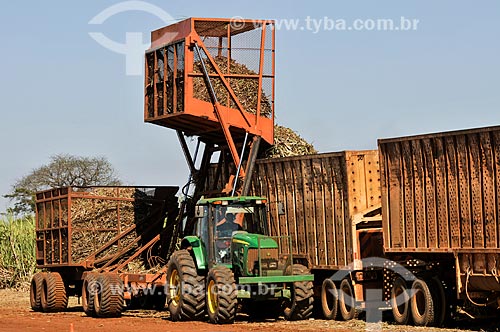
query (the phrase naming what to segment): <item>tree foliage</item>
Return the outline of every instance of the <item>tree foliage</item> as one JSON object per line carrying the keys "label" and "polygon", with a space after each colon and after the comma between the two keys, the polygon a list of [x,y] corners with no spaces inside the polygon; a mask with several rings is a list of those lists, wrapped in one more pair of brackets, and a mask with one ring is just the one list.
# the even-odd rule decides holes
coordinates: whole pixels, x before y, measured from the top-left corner
{"label": "tree foliage", "polygon": [[61,154],[52,156],[49,163],[33,170],[27,175],[16,181],[12,187],[11,192],[3,197],[10,198],[14,203],[13,207],[8,210],[14,213],[29,213],[34,211],[35,199],[35,192],[52,188],[71,186],[94,186],[117,185],[121,184],[111,163],[105,157],[83,157]]}

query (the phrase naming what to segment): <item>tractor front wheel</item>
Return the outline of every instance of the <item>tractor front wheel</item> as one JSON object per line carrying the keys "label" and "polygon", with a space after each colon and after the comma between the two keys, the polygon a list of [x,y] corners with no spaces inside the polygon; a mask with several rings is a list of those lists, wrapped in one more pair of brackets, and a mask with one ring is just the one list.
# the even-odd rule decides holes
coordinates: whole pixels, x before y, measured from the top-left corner
{"label": "tractor front wheel", "polygon": [[205,303],[204,281],[202,277],[198,276],[195,264],[190,254],[187,250],[178,250],[171,255],[167,269],[167,301],[170,314],[173,321],[201,320],[204,317]]}
{"label": "tractor front wheel", "polygon": [[209,271],[207,278],[206,296],[207,308],[210,322],[216,324],[226,324],[233,323],[236,315],[237,305],[237,290],[233,273],[229,268],[222,266],[217,266]]}

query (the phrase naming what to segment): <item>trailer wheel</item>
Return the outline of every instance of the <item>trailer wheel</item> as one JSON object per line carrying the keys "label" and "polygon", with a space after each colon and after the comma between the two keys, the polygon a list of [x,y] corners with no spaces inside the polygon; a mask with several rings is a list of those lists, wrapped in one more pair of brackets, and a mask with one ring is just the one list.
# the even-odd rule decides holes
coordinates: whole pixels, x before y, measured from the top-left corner
{"label": "trailer wheel", "polygon": [[435,298],[436,302],[435,309],[435,326],[440,327],[446,324],[447,320],[451,317],[450,307],[446,297],[446,293],[443,285],[439,277],[436,276],[431,279],[436,290],[435,294],[436,294]]}
{"label": "trailer wheel", "polygon": [[43,312],[56,312],[65,310],[67,306],[68,300],[67,296],[64,282],[59,273],[55,272],[51,272],[45,274],[42,281],[41,294],[41,304]]}
{"label": "trailer wheel", "polygon": [[198,276],[195,264],[190,254],[187,250],[177,250],[171,256],[168,264],[167,273],[167,302],[172,321],[189,320],[199,320],[203,318],[205,314],[205,294],[204,281],[203,277]]}
{"label": "trailer wheel", "polygon": [[229,324],[234,322],[238,303],[237,300],[237,290],[233,272],[228,268],[224,266],[217,266],[209,271],[207,277],[206,298],[208,315],[211,323],[220,324]]}
{"label": "trailer wheel", "polygon": [[41,298],[43,280],[46,274],[47,273],[41,272],[35,274],[32,278],[30,288],[30,300],[31,308],[35,311],[42,311]]}
{"label": "trailer wheel", "polygon": [[421,279],[416,279],[413,283],[412,287],[412,291],[413,295],[411,299],[411,307],[412,317],[415,325],[420,326],[432,326],[435,322],[435,302],[428,284],[427,282]]}
{"label": "trailer wheel", "polygon": [[[286,320],[301,320],[308,319],[313,314],[313,308],[314,294],[312,281],[301,281],[292,283],[291,292],[291,300],[284,302],[284,316]],[[309,270],[304,266],[300,264],[295,264],[292,266],[293,270],[293,275],[300,275],[309,274]]]}
{"label": "trailer wheel", "polygon": [[338,318],[338,293],[337,288],[334,283],[329,277],[323,281],[321,292],[321,302],[323,314],[326,319],[330,320],[334,320]]}
{"label": "trailer wheel", "polygon": [[124,307],[124,284],[118,274],[114,273],[103,273],[98,276],[96,281],[100,288],[100,291],[95,293],[94,298],[94,306],[95,312],[98,317],[119,317]]}
{"label": "trailer wheel", "polygon": [[391,291],[391,304],[394,320],[397,324],[402,325],[407,325],[411,322],[410,303],[410,297],[405,280],[399,277],[394,281]]}
{"label": "trailer wheel", "polygon": [[346,321],[351,320],[357,318],[358,312],[355,306],[355,301],[354,292],[350,281],[347,277],[341,281],[339,292],[339,306],[341,318]]}
{"label": "trailer wheel", "polygon": [[94,273],[88,273],[85,277],[83,282],[82,289],[82,306],[84,311],[87,316],[94,317],[96,314],[94,304],[95,295],[100,291],[100,287],[97,282],[98,274]]}

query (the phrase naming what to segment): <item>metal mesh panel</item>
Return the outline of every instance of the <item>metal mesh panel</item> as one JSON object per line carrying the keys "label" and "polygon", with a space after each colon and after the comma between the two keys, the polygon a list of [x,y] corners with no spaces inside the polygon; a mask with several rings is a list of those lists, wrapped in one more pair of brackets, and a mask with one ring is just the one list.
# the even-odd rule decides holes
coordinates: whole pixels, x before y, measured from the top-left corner
{"label": "metal mesh panel", "polygon": [[[201,57],[203,60],[206,69],[209,74],[216,74],[216,72],[213,66],[205,53],[202,49],[200,49]],[[194,63],[193,68],[193,72],[198,74],[202,74],[203,70],[201,60],[197,52],[195,52]]]}
{"label": "metal mesh panel", "polygon": [[[210,76],[210,80],[219,103],[224,106],[235,105],[234,101],[220,78],[216,77],[212,77],[217,74],[215,68],[212,64],[203,50],[199,50],[207,71]],[[212,102],[208,91],[208,87],[203,76],[193,77],[193,93],[195,98],[208,102]],[[215,57],[214,61],[218,68],[223,73],[228,73],[230,66],[228,63],[228,58],[220,56],[222,57]],[[201,61],[197,53],[195,54],[194,72],[201,74],[203,71]],[[230,85],[232,79],[226,78]]]}
{"label": "metal mesh panel", "polygon": [[202,40],[205,46],[212,57],[223,57],[227,58],[228,56],[228,48],[227,37],[204,37]]}
{"label": "metal mesh panel", "polygon": [[242,49],[246,48],[247,49],[260,49],[261,45],[261,41],[262,29],[259,24],[259,27],[255,29],[239,33],[241,30],[232,29],[231,32],[232,36],[231,37],[231,48],[234,49],[238,49],[238,48]]}
{"label": "metal mesh panel", "polygon": [[257,75],[258,75],[259,71],[260,57],[260,49],[249,49],[231,48],[231,59],[233,63],[231,70],[231,74]]}
{"label": "metal mesh panel", "polygon": [[[257,94],[253,93],[253,91],[258,91],[258,80],[246,78],[232,78],[230,82],[231,87],[235,92],[236,96],[243,107],[245,111],[250,113],[255,114],[257,109]],[[231,108],[237,108],[235,103],[231,103]]]}
{"label": "metal mesh panel", "polygon": [[269,117],[272,115],[272,111],[274,107],[273,92],[273,78],[263,78],[262,83],[261,109],[261,115],[264,116]]}
{"label": "metal mesh panel", "polygon": [[263,71],[263,75],[274,75],[273,53],[273,51],[271,50],[265,50],[264,53],[264,60]]}
{"label": "metal mesh panel", "polygon": [[272,50],[273,48],[273,25],[269,24],[266,24],[265,30],[266,28],[265,39],[265,49],[268,50]]}
{"label": "metal mesh panel", "polygon": [[[231,39],[229,44],[227,38],[228,25],[221,22],[212,22],[198,21],[194,24],[196,30],[221,73],[230,75],[225,77],[245,111],[255,114],[257,110],[259,83],[258,78],[260,66],[260,52],[262,32],[261,26],[248,23],[239,29],[230,29]],[[223,105],[236,109],[236,103],[232,98],[220,79],[212,77],[211,81],[219,102]],[[271,116],[272,106],[272,79],[271,82],[263,84],[261,104],[261,115],[268,117]],[[194,97],[205,101],[211,102],[205,82],[203,78],[193,77]],[[263,74],[273,75],[272,51],[270,50],[264,53]],[[208,74],[212,76],[217,73],[202,49],[202,57],[205,63]],[[270,26],[266,26],[266,45],[272,49],[272,31]],[[195,53],[194,73],[202,74],[199,56]]]}

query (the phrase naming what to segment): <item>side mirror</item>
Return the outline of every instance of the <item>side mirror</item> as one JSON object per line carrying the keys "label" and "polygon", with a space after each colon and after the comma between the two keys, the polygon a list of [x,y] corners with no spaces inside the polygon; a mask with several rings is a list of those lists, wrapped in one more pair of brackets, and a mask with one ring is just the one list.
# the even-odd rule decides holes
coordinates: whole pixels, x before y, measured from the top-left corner
{"label": "side mirror", "polygon": [[204,215],[204,206],[196,206],[195,213],[195,217],[200,218],[198,217],[203,217]]}

